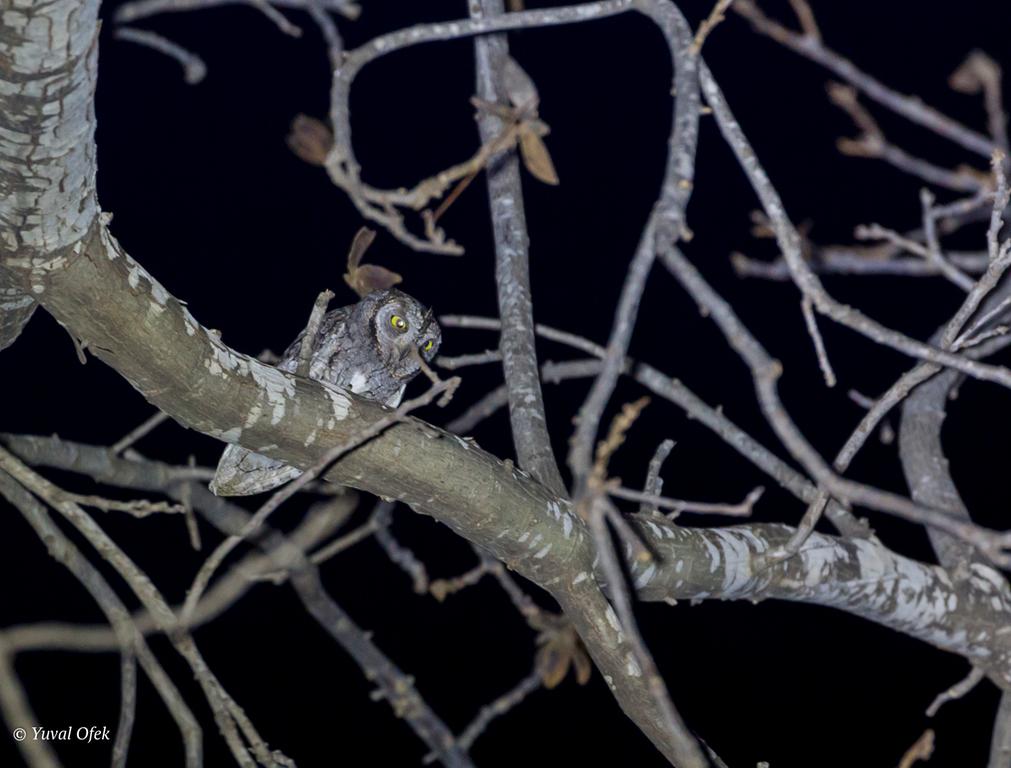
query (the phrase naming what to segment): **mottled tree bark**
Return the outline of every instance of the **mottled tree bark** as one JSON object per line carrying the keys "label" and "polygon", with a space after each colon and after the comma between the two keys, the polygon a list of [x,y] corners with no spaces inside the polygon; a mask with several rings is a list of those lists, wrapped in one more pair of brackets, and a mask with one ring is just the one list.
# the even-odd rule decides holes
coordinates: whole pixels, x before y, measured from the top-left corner
{"label": "mottled tree bark", "polygon": [[[0,91],[0,350],[13,343],[37,307],[32,297],[44,290],[46,274],[59,267],[67,249],[81,238],[98,211],[93,188],[95,170],[93,101],[97,51],[97,15],[99,3],[65,0],[40,8],[38,3],[15,2],[4,8],[0,48],[5,86]],[[16,267],[18,276],[8,271]]]}
{"label": "mottled tree bark", "polygon": [[[941,435],[949,394],[960,378],[957,371],[944,371],[919,385],[903,403],[899,434],[900,459],[913,500],[946,510],[955,516],[969,520],[970,515],[950,474],[949,463],[943,451]],[[983,565],[972,548],[942,531],[928,528],[927,533],[940,562],[958,584],[966,579],[971,571]],[[1011,757],[1011,692],[1005,691],[996,717],[991,746],[989,768],[1010,768]],[[989,353],[1007,344],[1008,339],[999,337],[983,347],[970,350],[970,354]],[[993,296],[987,306],[994,306],[1006,292],[1006,288]],[[976,665],[989,671],[988,666]]]}
{"label": "mottled tree bark", "polygon": [[[53,0],[47,3],[16,2],[4,10],[0,49],[0,276],[0,349],[14,340],[36,306],[41,306],[155,406],[190,428],[303,468],[388,416],[388,410],[341,390],[284,373],[228,348],[119,246],[100,215],[94,191],[95,159],[93,98],[96,78],[97,0]],[[520,459],[542,482],[483,451],[476,444],[411,418],[338,460],[327,479],[399,501],[438,520],[551,593],[574,622],[608,685],[626,712],[671,761],[680,757],[615,615],[601,591],[591,538],[565,498],[547,439],[533,350],[525,237],[515,158],[505,159],[513,176],[491,176],[492,207],[499,253],[500,299],[504,322],[503,348]],[[857,614],[970,659],[1005,689],[1011,689],[1011,640],[1001,632],[1011,615],[1011,598],[1003,578],[989,566],[972,562],[958,578],[894,554],[872,540],[848,541],[814,534],[793,559],[770,565],[763,555],[786,540],[792,531],[782,526],[747,526],[725,529],[681,529],[660,518],[638,517],[638,526],[658,559],[631,564],[634,586],[645,600],[774,597],[826,605]],[[665,191],[661,214],[665,241],[675,238],[686,188]],[[672,41],[671,24],[685,25],[670,5],[653,16]],[[672,156],[673,179],[690,179],[689,155]],[[31,461],[32,442],[6,437],[10,448]],[[488,58],[482,91],[495,97],[488,75],[495,70]],[[635,3],[645,13],[656,4]],[[36,454],[34,461],[58,463]]]}
{"label": "mottled tree bark", "polygon": [[[565,489],[553,452],[547,426],[536,351],[529,271],[529,242],[518,158],[515,151],[509,151],[491,162],[486,173],[495,249],[495,276],[502,327],[499,344],[507,388],[511,427],[519,464],[556,493],[564,494]],[[476,38],[475,45],[478,97],[490,103],[509,104],[500,81],[504,65],[509,56],[508,43],[504,33]],[[505,128],[502,120],[491,113],[481,113],[477,120],[482,143],[488,144]],[[500,15],[504,12],[503,0],[469,0],[471,18]]]}

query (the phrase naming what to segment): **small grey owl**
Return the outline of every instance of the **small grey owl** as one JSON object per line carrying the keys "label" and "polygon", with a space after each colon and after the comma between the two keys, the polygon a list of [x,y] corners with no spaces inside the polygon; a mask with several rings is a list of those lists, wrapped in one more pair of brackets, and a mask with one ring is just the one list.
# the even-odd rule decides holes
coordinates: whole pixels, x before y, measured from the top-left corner
{"label": "small grey owl", "polygon": [[[368,293],[358,303],[330,311],[324,316],[314,342],[310,365],[309,378],[329,383],[390,407],[399,406],[406,384],[421,371],[415,351],[428,363],[433,359],[441,343],[441,331],[431,312],[410,296],[393,287]],[[248,495],[267,491],[300,475],[302,470],[234,445],[226,447],[209,488],[219,496]],[[291,373],[296,371],[304,330],[286,350],[277,366],[280,370]]]}

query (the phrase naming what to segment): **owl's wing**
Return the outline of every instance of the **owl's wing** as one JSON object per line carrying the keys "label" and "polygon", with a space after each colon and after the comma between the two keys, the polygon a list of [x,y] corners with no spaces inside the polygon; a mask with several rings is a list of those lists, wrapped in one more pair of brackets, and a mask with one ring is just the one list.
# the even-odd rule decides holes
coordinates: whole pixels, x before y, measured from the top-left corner
{"label": "owl's wing", "polygon": [[268,491],[299,476],[302,472],[298,469],[282,462],[250,451],[232,443],[225,449],[209,487],[214,494],[220,496],[247,496]]}
{"label": "owl's wing", "polygon": [[[270,490],[299,476],[302,471],[275,459],[266,457],[235,445],[228,445],[223,453],[209,487],[212,492],[219,496],[240,496],[257,494]],[[351,307],[341,307],[328,312],[322,319],[313,347],[314,354],[324,338],[336,332],[338,328],[348,317]],[[304,333],[304,329],[283,353],[277,367],[290,373],[295,371]]]}

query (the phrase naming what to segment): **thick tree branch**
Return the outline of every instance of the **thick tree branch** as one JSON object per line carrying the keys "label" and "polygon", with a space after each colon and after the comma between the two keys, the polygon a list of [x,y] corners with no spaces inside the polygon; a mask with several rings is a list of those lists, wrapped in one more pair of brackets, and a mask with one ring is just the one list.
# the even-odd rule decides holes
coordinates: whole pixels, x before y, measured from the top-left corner
{"label": "thick tree branch", "polygon": [[[4,9],[4,34],[0,42],[0,57],[4,62],[3,78],[8,85],[0,91],[0,203],[0,350],[12,344],[37,307],[31,296],[41,291],[47,270],[59,267],[66,248],[81,239],[97,212],[93,183],[95,170],[93,97],[95,88],[97,45],[97,1],[62,0],[44,5],[28,4]],[[28,278],[16,279],[4,269],[16,256]]]}
{"label": "thick tree branch", "polygon": [[[1011,621],[1011,597],[999,574],[987,565],[974,565],[966,579],[956,582],[939,566],[925,565],[896,554],[874,540],[854,540],[813,533],[795,557],[784,562],[770,563],[765,555],[788,541],[794,529],[783,525],[748,525],[714,529],[682,528],[658,515],[633,515],[632,522],[656,557],[649,562],[630,562],[631,574],[639,597],[644,600],[697,599],[753,600],[771,598],[828,606],[857,615],[964,657],[986,670],[999,685],[1011,689],[1011,637],[999,630]],[[103,483],[147,491],[177,488],[179,483],[166,464],[129,461],[111,456],[106,448],[42,437],[3,435],[2,443],[26,463],[86,474]],[[241,528],[249,514],[199,488],[193,503],[207,512],[225,532]],[[77,636],[87,637],[91,649],[116,650],[116,639],[105,626],[95,630],[82,627]],[[535,550],[550,545],[546,560],[564,539],[565,517],[559,530],[538,529]],[[570,577],[577,587],[590,580],[592,560]],[[261,546],[277,546],[273,531]]]}
{"label": "thick tree branch", "polygon": [[1002,630],[1011,615],[1011,595],[1001,575],[989,566],[974,563],[962,581],[956,581],[941,567],[924,565],[891,552],[877,541],[839,539],[814,532],[794,558],[772,564],[764,555],[787,542],[794,529],[778,525],[756,525],[711,529],[681,529],[659,517],[637,515],[632,519],[659,557],[656,562],[629,564],[641,600],[656,600],[713,598],[757,600],[775,598],[835,607],[915,637],[947,651],[958,653],[985,670],[1002,688],[1011,689],[1011,636]]}
{"label": "thick tree branch", "polygon": [[[942,444],[941,435],[949,393],[959,379],[958,372],[949,370],[921,383],[904,402],[899,432],[899,453],[904,473],[913,498],[919,502],[943,508],[956,518],[969,519],[970,515],[952,478]],[[971,569],[981,567],[976,553],[964,543],[941,531],[928,529],[927,533],[940,562],[956,582],[963,581]],[[1005,690],[996,717],[991,747],[989,768],[1007,768],[1011,763],[1011,692]],[[964,324],[965,320],[955,328],[943,329],[938,334],[942,345],[949,345]],[[991,298],[991,304],[1000,304],[1000,293]],[[1005,337],[994,341],[1004,347],[1009,340]],[[936,368],[920,365],[914,371],[925,368],[936,373]]]}

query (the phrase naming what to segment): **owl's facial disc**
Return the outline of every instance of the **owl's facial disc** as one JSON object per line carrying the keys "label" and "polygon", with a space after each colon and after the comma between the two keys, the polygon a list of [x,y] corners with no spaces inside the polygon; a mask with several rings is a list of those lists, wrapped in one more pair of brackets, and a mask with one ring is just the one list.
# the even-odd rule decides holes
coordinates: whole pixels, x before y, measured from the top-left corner
{"label": "owl's facial disc", "polygon": [[441,341],[441,332],[431,313],[409,296],[395,290],[390,290],[385,300],[378,307],[373,318],[373,328],[379,352],[391,374],[402,380],[409,380],[420,372],[419,355],[427,362],[433,360]]}

